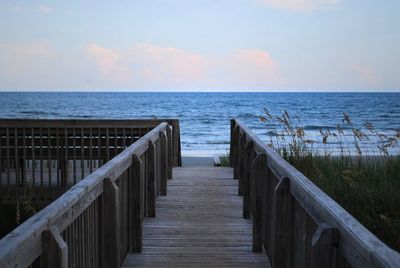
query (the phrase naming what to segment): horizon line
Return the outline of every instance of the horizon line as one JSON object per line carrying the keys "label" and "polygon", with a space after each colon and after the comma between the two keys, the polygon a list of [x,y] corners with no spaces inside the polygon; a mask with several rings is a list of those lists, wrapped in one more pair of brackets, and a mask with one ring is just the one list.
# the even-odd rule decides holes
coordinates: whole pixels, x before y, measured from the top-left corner
{"label": "horizon line", "polygon": [[388,90],[381,91],[373,90],[358,90],[354,91],[348,90],[330,90],[326,91],[318,90],[305,90],[301,91],[287,90],[280,90],[258,91],[235,91],[213,90],[200,90],[190,91],[168,90],[118,90],[106,89],[102,90],[97,89],[91,90],[72,90],[68,89],[54,90],[4,90],[0,89],[0,93],[400,93],[400,89]]}

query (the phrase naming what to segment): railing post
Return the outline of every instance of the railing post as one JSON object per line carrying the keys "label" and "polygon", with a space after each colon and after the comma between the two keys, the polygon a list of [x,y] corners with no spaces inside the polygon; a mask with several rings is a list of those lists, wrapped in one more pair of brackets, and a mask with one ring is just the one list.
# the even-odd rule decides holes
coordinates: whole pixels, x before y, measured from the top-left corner
{"label": "railing post", "polygon": [[105,178],[103,181],[103,224],[104,228],[102,232],[102,254],[104,267],[109,267],[113,268],[120,267],[120,217],[119,213],[120,209],[119,202],[119,189],[117,185],[109,178]]}
{"label": "railing post", "polygon": [[252,214],[253,218],[253,252],[262,252],[263,232],[262,227],[263,229],[262,221],[264,220],[262,210],[262,203],[263,199],[262,196],[266,194],[264,191],[264,181],[266,178],[265,168],[266,164],[266,155],[258,152],[255,158],[252,163],[253,174],[252,177],[252,192],[253,210]]}
{"label": "railing post", "polygon": [[312,268],[323,267],[327,268],[332,267],[336,267],[337,263],[335,246],[337,245],[338,241],[338,236],[339,234],[337,229],[330,226],[326,224],[320,224],[317,230],[312,238]]}
{"label": "railing post", "polygon": [[274,212],[273,235],[273,246],[272,267],[274,268],[289,267],[291,260],[291,247],[290,243],[291,229],[291,198],[289,190],[289,186],[290,182],[289,178],[283,177],[278,183],[275,189],[274,194]]}
{"label": "railing post", "polygon": [[166,134],[163,131],[159,133],[160,137],[161,155],[160,159],[161,165],[160,164],[161,173],[160,171],[161,180],[160,195],[164,195],[163,196],[167,195],[167,189],[168,163],[168,157],[167,142],[167,138]]}
{"label": "railing post", "polygon": [[132,209],[131,211],[132,215],[130,218],[131,251],[136,252],[142,252],[143,221],[144,217],[144,173],[143,162],[135,153],[132,157],[132,162],[130,183],[131,183],[130,191],[129,195],[131,199],[129,204],[132,204]]}
{"label": "railing post", "polygon": [[42,259],[42,267],[50,268],[54,267],[67,268],[68,266],[68,247],[67,245],[59,233],[58,228],[53,226],[49,226],[48,230],[44,230],[42,233],[42,246],[43,250]]}
{"label": "railing post", "polygon": [[156,194],[156,165],[155,144],[151,141],[148,142],[147,161],[147,195],[146,193],[147,201],[147,216],[150,217],[155,217],[155,210],[156,210],[155,206]]}
{"label": "railing post", "polygon": [[234,130],[235,130],[235,119],[231,119],[230,122],[230,150],[229,163],[230,167],[234,167],[235,148],[236,146],[237,140],[236,142]]}
{"label": "railing post", "polygon": [[239,196],[242,196],[243,194],[243,179],[244,175],[245,159],[246,152],[245,151],[246,135],[245,133],[241,133],[240,135],[239,144],[239,152],[238,156],[239,160],[239,170],[238,174],[239,186],[238,192]]}
{"label": "railing post", "polygon": [[173,165],[176,166],[180,166],[182,165],[181,161],[180,150],[180,132],[179,121],[175,120],[172,120],[171,123],[173,128],[172,133],[172,137],[173,143],[172,147],[173,153]]}
{"label": "railing post", "polygon": [[234,152],[233,153],[233,159],[232,159],[234,167],[234,179],[239,179],[240,175],[240,129],[239,125],[236,125],[234,129],[233,139],[233,143],[232,148]]}
{"label": "railing post", "polygon": [[242,186],[243,202],[243,218],[248,219],[250,218],[250,178],[251,172],[252,156],[253,142],[250,140],[245,143],[244,149],[243,156],[244,154],[243,163],[243,167],[241,177]]}
{"label": "railing post", "polygon": [[171,178],[172,180],[172,173],[173,161],[172,138],[172,131],[170,126],[168,125],[166,126],[167,142],[167,151],[168,158],[167,171],[169,181]]}

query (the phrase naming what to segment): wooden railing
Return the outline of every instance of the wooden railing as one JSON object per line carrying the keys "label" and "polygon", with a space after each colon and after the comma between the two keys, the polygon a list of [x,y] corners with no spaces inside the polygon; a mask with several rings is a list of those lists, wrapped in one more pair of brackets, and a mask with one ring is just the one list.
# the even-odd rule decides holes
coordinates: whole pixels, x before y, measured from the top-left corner
{"label": "wooden railing", "polygon": [[[0,203],[14,203],[16,198],[28,190],[34,199],[45,203],[57,197],[70,187],[118,154],[162,122],[161,120],[28,120],[20,119],[16,120],[4,119],[0,121]],[[178,167],[181,163],[180,146],[179,120],[165,119],[172,128],[172,164]]]}
{"label": "wooden railing", "polygon": [[0,267],[25,267],[31,265],[35,267],[102,267],[119,267],[124,257],[128,251],[140,252],[142,247],[142,222],[145,216],[155,217],[155,199],[158,194],[165,195],[167,187],[167,179],[172,178],[172,128],[166,123],[161,123],[105,164],[76,184],[56,200],[15,229],[0,241]]}
{"label": "wooden railing", "polygon": [[234,170],[234,177],[239,179],[239,194],[243,196],[243,217],[253,219],[253,251],[260,251],[264,248],[271,262],[273,267],[394,267],[400,267],[400,254],[391,249],[376,237],[340,206],[315,185],[310,180],[288,163],[269,147],[265,144],[244,125],[240,121],[233,119],[231,123],[231,138],[230,163]]}

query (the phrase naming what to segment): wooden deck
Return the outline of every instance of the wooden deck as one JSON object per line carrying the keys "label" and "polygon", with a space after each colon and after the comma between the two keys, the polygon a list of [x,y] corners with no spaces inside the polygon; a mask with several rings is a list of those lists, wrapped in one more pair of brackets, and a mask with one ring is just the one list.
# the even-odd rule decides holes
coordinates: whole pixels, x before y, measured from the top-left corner
{"label": "wooden deck", "polygon": [[242,218],[242,197],[238,196],[238,181],[233,179],[233,172],[231,168],[211,167],[186,167],[173,169],[173,179],[168,184],[168,195],[157,197],[156,218],[146,218],[144,222],[143,247],[143,252],[139,254],[129,253],[124,262],[122,267],[270,267],[266,254],[252,252],[252,225],[251,220]]}

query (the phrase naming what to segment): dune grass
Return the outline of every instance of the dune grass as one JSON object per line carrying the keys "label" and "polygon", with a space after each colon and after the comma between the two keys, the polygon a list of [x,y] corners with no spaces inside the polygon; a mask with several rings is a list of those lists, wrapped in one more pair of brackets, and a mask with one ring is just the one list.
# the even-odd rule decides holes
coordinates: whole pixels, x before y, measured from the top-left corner
{"label": "dune grass", "polygon": [[[260,120],[265,123],[266,127],[278,134],[271,138],[269,145],[290,163],[299,170],[336,201],[380,239],[395,250],[400,251],[400,156],[389,153],[397,148],[400,135],[399,129],[393,136],[381,133],[375,129],[371,123],[365,123],[363,129],[354,127],[348,114],[343,115],[343,122],[352,135],[350,143],[343,141],[345,133],[339,123],[336,130],[326,129],[320,129],[322,147],[329,144],[329,140],[334,140],[339,147],[335,155],[328,149],[317,151],[313,146],[318,142],[307,138],[303,127],[294,124],[291,117],[286,111],[280,116],[273,116],[266,109],[264,115],[260,116]],[[363,152],[363,147],[367,152]]]}
{"label": "dune grass", "polygon": [[221,165],[221,167],[228,167],[230,166],[229,159],[229,153],[227,152],[226,154],[222,154],[219,156]]}

